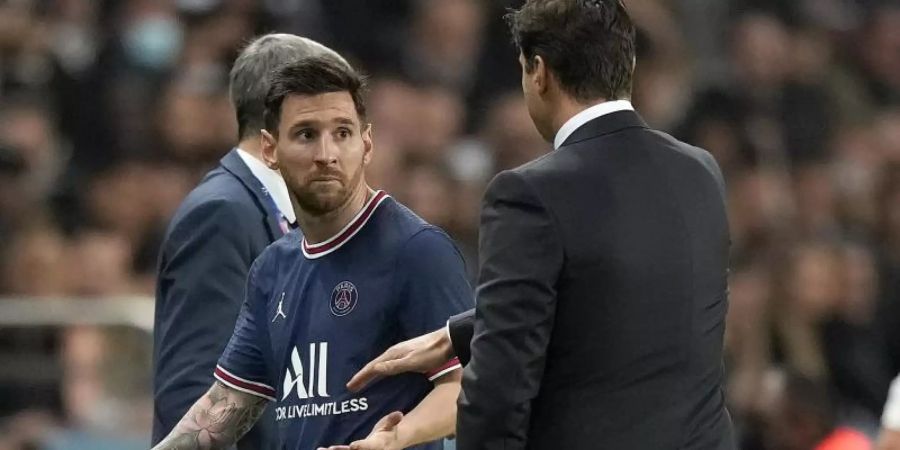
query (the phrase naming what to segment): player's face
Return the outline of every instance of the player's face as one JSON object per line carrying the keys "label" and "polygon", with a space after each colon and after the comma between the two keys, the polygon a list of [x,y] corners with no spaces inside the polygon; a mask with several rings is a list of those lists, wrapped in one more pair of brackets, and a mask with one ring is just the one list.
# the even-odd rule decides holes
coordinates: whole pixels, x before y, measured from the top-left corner
{"label": "player's face", "polygon": [[322,215],[333,211],[344,205],[357,190],[365,188],[364,169],[371,157],[372,143],[370,126],[361,122],[351,95],[347,92],[333,92],[313,96],[301,95],[290,95],[283,101],[277,137],[263,132],[263,157],[270,166],[279,169],[291,194],[300,208],[307,214]]}

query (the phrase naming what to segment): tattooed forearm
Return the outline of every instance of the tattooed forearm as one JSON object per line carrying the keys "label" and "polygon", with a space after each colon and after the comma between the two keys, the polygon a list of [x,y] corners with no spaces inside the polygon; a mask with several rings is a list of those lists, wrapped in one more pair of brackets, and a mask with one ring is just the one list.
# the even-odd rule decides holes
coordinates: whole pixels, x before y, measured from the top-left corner
{"label": "tattooed forearm", "polygon": [[196,402],[168,436],[152,450],[203,450],[224,449],[232,445],[250,429],[265,409],[267,401],[259,397],[232,389],[217,381],[209,391]]}

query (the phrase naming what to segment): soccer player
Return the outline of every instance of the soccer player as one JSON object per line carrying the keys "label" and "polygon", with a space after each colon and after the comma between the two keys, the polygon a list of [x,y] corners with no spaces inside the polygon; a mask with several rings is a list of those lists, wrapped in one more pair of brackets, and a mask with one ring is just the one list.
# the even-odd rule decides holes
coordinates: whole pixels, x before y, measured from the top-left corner
{"label": "soccer player", "polygon": [[[342,58],[334,51],[312,40],[289,34],[276,33],[262,36],[249,43],[239,54],[230,73],[230,96],[237,119],[239,142],[183,201],[171,221],[160,249],[154,321],[153,388],[154,396],[152,444],[160,443],[214,380],[213,371],[230,337],[244,299],[243,290],[252,263],[266,247],[284,235],[296,219],[287,188],[279,173],[266,167],[262,159],[260,131],[264,126],[264,101],[269,88],[266,74],[288,62],[320,54],[327,54]],[[269,407],[258,422],[237,444],[238,450],[272,450],[275,440],[274,411]]]}
{"label": "soccer player", "polygon": [[422,220],[382,191],[375,191],[366,184],[364,170],[373,154],[371,127],[366,123],[362,78],[353,69],[331,56],[309,58],[284,66],[273,74],[266,102],[265,128],[262,132],[263,158],[268,166],[281,172],[291,196],[300,228],[269,246],[254,263],[248,277],[246,298],[232,336],[215,370],[216,383],[191,409],[156,449],[203,449],[228,447],[254,423],[267,401],[274,401],[280,449],[309,449],[352,442],[355,448],[401,449],[440,449],[442,444],[436,440],[453,433],[460,376],[458,361],[452,360],[439,370],[384,379],[355,394],[346,390],[344,384],[362,365],[396,343],[441,326],[448,317],[473,307],[473,298],[460,254],[446,233]]}

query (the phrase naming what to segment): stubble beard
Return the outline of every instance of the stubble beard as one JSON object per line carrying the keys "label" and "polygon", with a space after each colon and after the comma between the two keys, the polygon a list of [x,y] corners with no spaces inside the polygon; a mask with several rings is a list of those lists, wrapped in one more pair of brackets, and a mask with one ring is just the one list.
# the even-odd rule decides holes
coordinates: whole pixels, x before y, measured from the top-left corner
{"label": "stubble beard", "polygon": [[[298,205],[303,212],[312,216],[324,216],[334,212],[347,204],[360,184],[363,170],[360,166],[349,179],[344,178],[338,188],[324,188],[316,185],[320,182],[309,182],[302,185],[288,186]],[[335,182],[327,182],[331,184]]]}

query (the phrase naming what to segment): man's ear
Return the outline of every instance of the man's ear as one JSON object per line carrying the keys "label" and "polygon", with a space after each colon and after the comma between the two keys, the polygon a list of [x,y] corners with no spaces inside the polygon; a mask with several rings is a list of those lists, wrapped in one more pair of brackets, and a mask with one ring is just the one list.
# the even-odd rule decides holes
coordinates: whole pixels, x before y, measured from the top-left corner
{"label": "man's ear", "polygon": [[278,162],[276,149],[277,147],[277,139],[265,129],[260,130],[261,142],[261,151],[263,160],[267,167],[274,170],[278,170]]}
{"label": "man's ear", "polygon": [[535,55],[533,59],[533,64],[531,76],[534,84],[537,88],[537,93],[541,95],[545,94],[549,88],[550,78],[551,75],[545,61],[541,55]]}
{"label": "man's ear", "polygon": [[368,164],[374,154],[372,152],[374,147],[373,136],[374,131],[371,123],[367,123],[362,133],[362,138],[364,146],[364,150],[363,161],[364,166]]}

